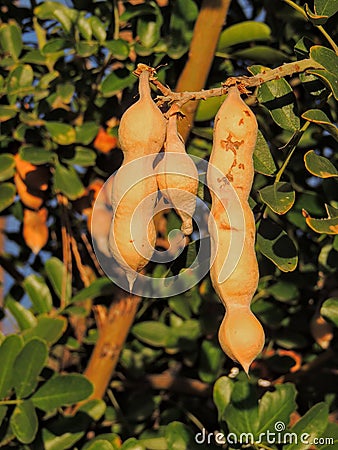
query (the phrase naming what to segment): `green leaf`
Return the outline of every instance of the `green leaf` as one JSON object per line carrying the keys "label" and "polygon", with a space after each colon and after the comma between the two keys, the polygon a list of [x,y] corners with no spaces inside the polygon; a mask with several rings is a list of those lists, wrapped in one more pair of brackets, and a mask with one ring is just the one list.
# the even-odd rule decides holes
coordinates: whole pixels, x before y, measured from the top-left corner
{"label": "green leaf", "polygon": [[95,151],[85,147],[80,146],[76,146],[75,149],[75,154],[70,158],[61,158],[63,162],[72,165],[78,165],[83,167],[87,167],[95,165],[97,155]]}
{"label": "green leaf", "polygon": [[338,215],[331,216],[330,209],[329,211],[327,207],[328,213],[328,218],[316,219],[311,217],[307,211],[303,209],[302,213],[308,226],[314,231],[318,233],[322,233],[335,235],[338,234]]}
{"label": "green leaf", "polygon": [[332,92],[335,99],[338,100],[338,77],[330,72],[326,70],[322,70],[318,69],[319,70],[309,70],[309,73],[313,74],[319,77],[328,87]]}
{"label": "green leaf", "polygon": [[277,300],[283,302],[288,302],[298,298],[299,294],[299,291],[296,285],[290,282],[284,281],[285,280],[280,280],[275,283],[267,288],[265,290],[266,293],[271,295]]}
{"label": "green leaf", "polygon": [[16,67],[10,72],[7,83],[7,96],[10,104],[14,104],[18,97],[22,97],[35,91],[32,89],[34,76],[32,67],[26,64],[24,65],[20,65]]}
{"label": "green leaf", "polygon": [[29,145],[24,145],[20,148],[19,152],[20,158],[33,164],[38,165],[53,162],[54,156],[53,152],[52,152],[41,147],[32,146],[28,144]]}
{"label": "green leaf", "polygon": [[38,275],[33,274],[26,277],[23,283],[23,285],[31,301],[35,311],[38,313],[46,313],[50,312],[53,306],[52,297],[49,288],[45,282],[44,278]]}
{"label": "green leaf", "polygon": [[0,405],[0,427],[2,423],[7,414],[8,408],[8,407],[4,405]]}
{"label": "green leaf", "polygon": [[285,384],[275,386],[276,390],[272,392],[266,392],[261,399],[259,403],[258,418],[259,416],[259,425],[257,434],[264,433],[268,431],[275,432],[274,425],[278,422],[284,423],[286,427],[289,422],[290,416],[297,406],[295,400],[297,393],[295,386],[289,382]]}
{"label": "green leaf", "polygon": [[57,375],[47,381],[35,392],[31,398],[34,405],[46,412],[51,411],[56,408],[63,406],[69,406],[80,401],[87,399],[93,393],[93,387],[89,380],[88,380],[83,376],[79,374],[68,374],[66,375]]}
{"label": "green leaf", "polygon": [[63,282],[65,286],[64,292],[65,296],[65,301],[68,302],[71,297],[71,278],[67,275],[67,271],[65,266],[62,261],[55,257],[51,257],[50,259],[46,261],[45,266],[46,273],[50,281],[55,292],[59,298],[61,298],[63,289]]}
{"label": "green leaf", "polygon": [[73,22],[76,22],[78,14],[76,10],[73,11],[69,8],[64,5],[57,2],[49,1],[45,1],[37,6],[34,10],[34,14],[39,18],[45,20],[55,20],[59,21],[59,22],[66,32],[70,32],[72,27]]}
{"label": "green leaf", "polygon": [[34,337],[40,338],[46,341],[48,345],[51,345],[58,341],[65,331],[67,327],[67,319],[63,317],[48,317],[42,316],[37,318],[37,325],[33,328],[24,331],[23,334],[25,341],[27,341]]}
{"label": "green leaf", "polygon": [[38,420],[36,412],[33,404],[30,400],[26,400],[16,406],[10,419],[10,425],[12,430],[14,434],[21,443],[27,444],[31,443],[34,439],[38,430]]}
{"label": "green leaf", "polygon": [[92,33],[99,42],[102,43],[105,41],[106,37],[106,31],[105,26],[100,19],[96,16],[92,16],[88,19],[92,29]]}
{"label": "green leaf", "polygon": [[100,296],[110,295],[115,291],[115,286],[109,278],[104,278],[104,277],[96,280],[92,282],[89,286],[85,288],[80,291],[72,298],[71,303],[82,301],[88,299],[94,299]]}
{"label": "green leaf", "polygon": [[104,44],[107,49],[111,52],[113,57],[119,60],[125,60],[129,55],[129,46],[127,42],[125,40],[121,39],[116,39],[114,40],[106,41]]}
{"label": "green leaf", "polygon": [[8,22],[10,23],[2,23],[0,26],[0,44],[4,52],[12,56],[15,61],[17,61],[21,53],[23,46],[22,39],[21,30],[17,23],[13,21]]}
{"label": "green leaf", "polygon": [[323,111],[316,109],[311,109],[302,114],[302,118],[315,123],[319,125],[327,131],[334,137],[337,142],[338,140],[338,128],[334,125]]}
{"label": "green leaf", "polygon": [[202,343],[200,357],[200,362],[198,372],[199,376],[201,380],[208,383],[212,383],[216,379],[224,361],[224,354],[220,348],[218,343],[216,344],[209,340],[204,340]]}
{"label": "green leaf", "polygon": [[105,401],[98,399],[93,399],[86,402],[79,407],[79,411],[86,413],[89,417],[95,421],[99,421],[104,414],[106,410],[107,406],[105,402]]}
{"label": "green leaf", "polygon": [[284,272],[294,271],[298,262],[297,250],[293,242],[286,233],[280,226],[268,219],[263,219],[260,224],[258,229],[257,242],[258,248],[260,252],[274,263],[278,268]]}
{"label": "green leaf", "polygon": [[218,411],[218,421],[224,420],[224,413],[228,405],[230,404],[232,392],[234,388],[234,381],[230,379],[230,378],[226,376],[221,376],[223,377],[218,378],[214,385],[213,392],[213,400],[215,404]]}
{"label": "green leaf", "polygon": [[317,62],[323,66],[326,70],[317,69],[319,70],[311,70],[308,72],[316,75],[322,79],[328,86],[331,90],[336,100],[338,100],[338,75],[337,77],[338,69],[338,57],[335,52],[328,48],[316,45],[311,47],[310,52],[310,57]]}
{"label": "green leaf", "polygon": [[160,322],[150,321],[144,321],[134,325],[131,330],[133,335],[140,340],[145,343],[156,347],[165,347],[168,343],[170,339],[171,335],[171,331],[169,327],[164,324]]}
{"label": "green leaf", "polygon": [[[242,381],[238,380],[235,384],[232,392],[231,401],[224,411],[224,418],[231,433],[235,433],[238,438],[242,433],[249,434],[248,435],[249,441],[244,443],[250,443],[252,439],[256,434],[258,426],[258,408],[257,395],[255,390],[255,386],[247,381]],[[249,435],[252,432],[252,436]]]}
{"label": "green leaf", "polygon": [[13,372],[13,368],[14,362],[21,349],[23,345],[23,342],[20,336],[16,335],[8,335],[2,343],[0,347],[0,359],[1,363],[0,378],[0,399],[5,398],[12,387]]}
{"label": "green leaf", "polygon": [[207,98],[207,99],[199,102],[199,104],[197,108],[195,119],[197,121],[208,121],[214,118],[218,110],[225,99],[226,97],[224,94],[223,96],[219,96]]}
{"label": "green leaf", "polygon": [[86,58],[92,55],[96,54],[99,48],[99,44],[97,42],[93,41],[85,42],[87,41],[81,41],[76,43],[76,51],[78,55],[84,58]]}
{"label": "green leaf", "polygon": [[17,398],[20,399],[25,398],[31,394],[35,389],[38,383],[38,378],[47,360],[48,354],[48,349],[46,343],[42,340],[38,338],[34,338],[26,343],[16,358],[13,369],[14,374],[13,379],[13,383]]}
{"label": "green leaf", "polygon": [[191,432],[188,427],[184,424],[177,421],[172,421],[165,429],[165,438],[168,446],[168,450],[192,450],[192,441],[193,441]]}
{"label": "green leaf", "polygon": [[198,15],[198,8],[194,0],[176,0],[174,8],[175,8],[175,12],[181,16],[185,21],[189,22],[193,22],[197,19]]}
{"label": "green leaf", "polygon": [[270,176],[274,174],[276,170],[276,166],[268,145],[263,135],[259,129],[258,131],[256,145],[254,151],[253,157],[254,167],[255,171],[264,175]]}
{"label": "green leaf", "polygon": [[127,75],[125,71],[121,72],[116,71],[111,73],[106,77],[102,83],[101,87],[101,91],[104,97],[110,97],[114,95],[121,90],[134,85],[136,81],[136,77],[128,71]]}
{"label": "green leaf", "polygon": [[[82,438],[85,433],[84,431],[71,432],[64,430],[58,430],[55,434],[53,433],[45,427],[43,427],[41,433],[44,446],[43,448],[46,450],[65,450],[73,448],[74,444]],[[74,425],[72,426],[76,429]]]}
{"label": "green leaf", "polygon": [[336,423],[332,423],[330,422],[325,429],[321,437],[322,438],[323,438],[324,443],[321,444],[317,444],[316,447],[320,450],[332,450],[333,447],[338,445],[338,424]]}
{"label": "green leaf", "polygon": [[76,126],[75,130],[76,132],[76,142],[81,143],[79,144],[87,145],[91,143],[94,139],[98,133],[99,127],[96,123],[97,122],[89,121],[84,123],[80,126]]}
{"label": "green leaf", "polygon": [[321,315],[330,321],[337,327],[338,327],[338,298],[330,298],[326,300],[325,300],[321,307],[320,312]]}
{"label": "green leaf", "polygon": [[0,105],[0,123],[3,122],[5,122],[16,116],[18,112],[18,109],[16,105]]}
{"label": "green leaf", "polygon": [[92,36],[92,28],[90,20],[83,15],[84,13],[81,12],[79,16],[76,24],[81,34],[86,41],[91,40]]}
{"label": "green leaf", "polygon": [[307,4],[305,4],[304,8],[306,15],[309,20],[313,25],[318,26],[322,25],[326,23],[328,19],[328,16],[312,12]]}
{"label": "green leaf", "polygon": [[59,53],[61,57],[61,55],[65,52],[62,51],[73,46],[72,45],[71,43],[68,39],[62,38],[54,38],[56,39],[52,39],[46,43],[43,47],[42,52],[43,55],[52,55],[55,53]]}
{"label": "green leaf", "polygon": [[[259,87],[257,97],[260,103],[262,103],[269,111],[274,121],[282,128],[286,130],[293,131],[299,130],[300,126],[300,122],[299,117],[294,113],[295,104],[295,100],[292,88],[285,79],[273,80],[265,83]],[[248,70],[254,75],[271,69],[258,65],[253,65]]]}
{"label": "green leaf", "polygon": [[162,19],[162,15],[159,13],[155,15],[144,16],[140,17],[137,22],[137,34],[140,40],[141,45],[147,48],[151,48],[155,46],[155,44],[159,41],[160,37],[160,31],[163,20]]}
{"label": "green leaf", "polygon": [[240,23],[227,27],[220,35],[219,41],[217,47],[217,52],[226,52],[229,47],[239,44],[247,42],[269,40],[271,35],[271,30],[269,26],[264,23],[260,22],[252,21],[245,21]]}
{"label": "green leaf", "polygon": [[259,190],[259,193],[263,203],[267,204],[274,212],[280,215],[284,214],[291,209],[294,203],[295,199],[295,192],[292,188],[290,184],[286,182],[277,182],[272,185],[267,186]]}
{"label": "green leaf", "polygon": [[15,162],[14,158],[11,154],[7,153],[4,153],[0,155],[0,182],[4,181],[10,178],[14,175],[15,169]]}
{"label": "green leaf", "polygon": [[327,0],[315,0],[314,3],[314,8],[317,14],[321,15],[325,15],[329,17],[333,16],[338,10],[338,5],[337,1]]}
{"label": "green leaf", "polygon": [[321,178],[329,178],[338,176],[338,171],[335,167],[330,160],[325,157],[318,155],[312,150],[309,150],[304,156],[304,160],[306,168],[311,174],[317,176]]}
{"label": "green leaf", "polygon": [[74,128],[70,125],[64,123],[58,122],[51,121],[44,123],[47,129],[50,134],[53,141],[60,145],[70,145],[76,141],[76,133]]}
{"label": "green leaf", "polygon": [[132,437],[132,438],[127,439],[120,448],[122,450],[146,450],[146,449],[143,444],[136,439],[137,438]]}
{"label": "green leaf", "polygon": [[86,450],[115,450],[116,447],[115,447],[110,443],[106,440],[104,440],[98,439],[89,445]]}
{"label": "green leaf", "polygon": [[14,184],[6,182],[7,183],[1,183],[0,186],[0,212],[1,212],[11,205],[13,202],[15,197],[16,191]]}
{"label": "green leaf", "polygon": [[302,441],[306,441],[308,443],[300,442],[295,442],[295,440],[291,443],[283,447],[283,450],[305,450],[310,448],[314,439],[319,437],[324,431],[327,425],[328,419],[328,406],[325,402],[321,402],[312,407],[291,429],[291,432],[296,433],[297,437],[302,435]]}
{"label": "green leaf", "polygon": [[322,65],[326,70],[336,76],[338,72],[338,55],[336,55],[334,51],[326,47],[316,45],[311,47],[310,52],[310,57],[315,61]]}
{"label": "green leaf", "polygon": [[249,47],[245,49],[236,51],[231,53],[231,57],[239,59],[246,59],[255,62],[259,64],[281,64],[286,61],[290,59],[286,54],[278,50],[271,47],[261,45],[257,45],[253,47]]}
{"label": "green leaf", "polygon": [[[191,311],[190,306],[188,302],[188,299],[183,295],[178,295],[174,297],[173,297],[168,300],[168,304],[172,311],[173,311],[180,316],[185,319],[190,319],[191,317]],[[191,264],[187,264],[188,267]]]}
{"label": "green leaf", "polygon": [[84,194],[85,190],[81,180],[78,174],[73,167],[66,167],[58,163],[55,165],[54,180],[54,188],[57,192],[61,192],[71,200],[74,200],[80,197]]}
{"label": "green leaf", "polygon": [[37,325],[37,320],[33,313],[28,309],[24,307],[21,303],[15,300],[9,295],[5,298],[5,306],[10,312],[15,319],[20,329],[23,330],[28,329],[33,327]]}

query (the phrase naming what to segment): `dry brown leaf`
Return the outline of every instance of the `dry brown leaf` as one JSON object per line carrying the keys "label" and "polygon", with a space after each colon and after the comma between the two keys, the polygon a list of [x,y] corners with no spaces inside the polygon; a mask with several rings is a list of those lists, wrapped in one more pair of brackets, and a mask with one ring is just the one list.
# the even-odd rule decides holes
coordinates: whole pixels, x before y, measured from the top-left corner
{"label": "dry brown leaf", "polygon": [[36,190],[40,190],[44,191],[48,189],[48,183],[50,176],[50,172],[48,167],[44,166],[37,166],[30,163],[20,158],[19,154],[15,155],[16,168],[21,178],[30,189]]}
{"label": "dry brown leaf", "polygon": [[24,210],[23,223],[23,235],[26,245],[31,249],[34,254],[37,254],[46,244],[48,240],[48,228],[46,223],[48,215],[48,212],[46,208],[43,208],[38,211],[34,211],[27,209]]}
{"label": "dry brown leaf", "polygon": [[101,127],[99,130],[97,135],[94,141],[94,148],[103,153],[108,153],[112,150],[116,148],[117,144],[117,138],[114,136],[112,136],[106,132],[104,128]]}
{"label": "dry brown leaf", "polygon": [[34,191],[28,188],[28,187],[24,182],[17,171],[14,176],[14,180],[17,190],[19,196],[23,204],[28,207],[34,210],[38,210],[42,206],[44,199],[41,191]]}
{"label": "dry brown leaf", "polygon": [[319,346],[320,345],[324,350],[328,348],[333,337],[333,329],[332,325],[323,318],[320,314],[319,309],[314,315],[311,320],[310,325],[310,330],[313,337]]}

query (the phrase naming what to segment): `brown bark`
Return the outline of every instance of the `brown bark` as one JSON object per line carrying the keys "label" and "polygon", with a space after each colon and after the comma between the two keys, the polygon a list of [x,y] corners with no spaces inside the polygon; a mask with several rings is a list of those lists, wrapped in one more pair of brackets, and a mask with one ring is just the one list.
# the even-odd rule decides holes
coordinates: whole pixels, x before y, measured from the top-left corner
{"label": "brown bark", "polygon": [[[190,47],[188,60],[181,74],[176,87],[176,91],[180,92],[187,91],[198,91],[204,88],[213,61],[216,48],[222,27],[225,22],[231,0],[203,0],[201,9],[195,25],[194,32]],[[187,140],[193,123],[196,110],[198,105],[198,101],[190,101],[183,106],[182,110],[186,116],[185,120],[182,120],[179,125],[179,131],[185,141]]]}
{"label": "brown bark", "polygon": [[102,313],[103,309],[99,309],[98,320],[98,326],[99,336],[87,367],[84,374],[94,385],[94,391],[91,398],[100,399],[103,397],[113,374],[131,326],[132,326],[141,298],[133,295],[127,295],[121,294],[120,298],[113,301],[109,309],[108,314]]}

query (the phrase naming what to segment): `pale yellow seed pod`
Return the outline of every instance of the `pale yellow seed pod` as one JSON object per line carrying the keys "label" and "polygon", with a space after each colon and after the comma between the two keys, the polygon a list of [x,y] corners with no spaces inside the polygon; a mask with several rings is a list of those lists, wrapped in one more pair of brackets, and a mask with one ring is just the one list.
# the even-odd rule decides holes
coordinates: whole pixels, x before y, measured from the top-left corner
{"label": "pale yellow seed pod", "polygon": [[[252,185],[254,173],[253,160],[253,153],[257,137],[258,126],[255,116],[241,98],[237,87],[231,87],[227,96],[216,116],[215,121],[212,152],[210,158],[207,179],[212,199],[211,216],[209,222],[209,229],[214,257],[210,272],[211,280],[214,288],[226,309],[226,313],[219,330],[219,340],[222,348],[229,357],[240,363],[247,373],[252,362],[262,350],[264,343],[264,332],[261,325],[250,309],[250,303],[257,288],[259,277],[258,266],[255,250],[255,224],[253,214],[248,203],[248,199]],[[237,195],[243,217],[242,226],[235,227],[229,215],[232,199],[230,186]],[[231,254],[230,245],[234,238],[237,243],[236,254]],[[213,168],[219,169],[217,173]]]}
{"label": "pale yellow seed pod", "polygon": [[[154,102],[151,96],[149,83],[150,71],[146,69],[140,72],[139,83],[139,100],[129,108],[122,116],[119,128],[119,142],[124,154],[124,160],[122,165],[115,175],[112,187],[112,203],[114,215],[109,234],[109,250],[115,259],[125,272],[131,289],[139,272],[143,269],[150,259],[154,250],[156,238],[156,231],[152,217],[157,195],[157,189],[156,176],[153,169],[153,163],[156,156],[164,144],[166,129],[166,121],[161,112]],[[148,155],[135,164],[127,164]],[[137,208],[142,201],[142,208]]]}
{"label": "pale yellow seed pod", "polygon": [[182,220],[182,225],[181,230],[186,235],[190,235],[193,230],[192,217],[195,211],[198,186],[198,171],[193,161],[186,152],[184,142],[178,133],[177,128],[177,119],[179,112],[178,106],[174,105],[169,112],[170,116],[168,121],[165,144],[165,151],[162,158],[157,166],[157,184],[162,194],[173,206]]}

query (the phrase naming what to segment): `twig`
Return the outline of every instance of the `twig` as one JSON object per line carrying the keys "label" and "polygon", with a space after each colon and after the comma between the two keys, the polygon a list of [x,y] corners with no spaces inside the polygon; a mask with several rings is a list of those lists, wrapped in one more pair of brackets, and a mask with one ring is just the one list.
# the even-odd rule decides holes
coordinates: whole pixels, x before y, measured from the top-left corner
{"label": "twig", "polygon": [[[333,49],[338,56],[338,47],[337,45],[331,37],[321,25],[314,25],[322,34],[330,44]],[[282,0],[286,3],[301,14],[305,19],[305,20],[310,21],[304,9],[291,0]]]}
{"label": "twig", "polygon": [[67,219],[67,213],[66,209],[67,199],[63,195],[59,194],[57,196],[58,202],[61,208],[61,229],[62,241],[63,261],[65,269],[62,279],[61,295],[60,304],[61,309],[63,309],[67,306],[66,297],[66,293],[68,277],[72,271],[72,261],[70,244],[69,223]]}
{"label": "twig", "polygon": [[300,73],[310,69],[323,69],[323,66],[311,59],[305,59],[299,61],[288,63],[271,70],[268,69],[254,76],[248,77],[247,76],[231,77],[224,82],[222,87],[199,91],[189,92],[190,91],[180,92],[174,92],[157,80],[151,79],[152,83],[165,95],[156,97],[160,104],[168,102],[177,102],[180,106],[191,100],[204,100],[207,98],[224,95],[230,86],[237,83],[241,85],[243,89],[249,87],[256,87],[273,80],[282,78],[286,76],[290,76],[296,73]]}

